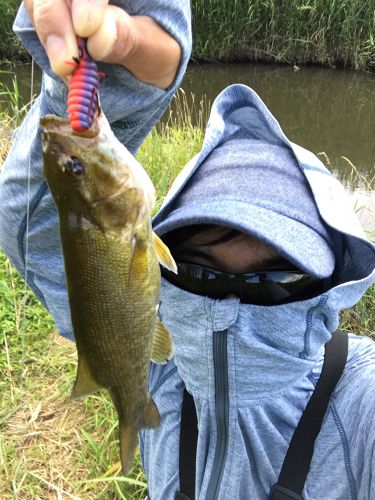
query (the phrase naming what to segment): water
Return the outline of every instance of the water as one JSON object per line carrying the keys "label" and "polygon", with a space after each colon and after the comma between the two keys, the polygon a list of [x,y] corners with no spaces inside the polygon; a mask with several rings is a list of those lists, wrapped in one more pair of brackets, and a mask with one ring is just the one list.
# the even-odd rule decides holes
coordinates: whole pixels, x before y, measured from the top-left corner
{"label": "water", "polygon": [[267,105],[290,140],[314,152],[337,176],[345,185],[350,193],[353,204],[365,230],[375,235],[375,101],[375,75],[347,70],[338,70],[309,67],[299,69],[287,66],[244,64],[206,65],[190,65],[182,85],[187,94],[194,93],[196,103],[205,95],[211,102],[227,86],[234,83],[243,83],[253,88]]}
{"label": "water", "polygon": [[[351,71],[324,69],[314,67],[302,68],[296,71],[290,66],[256,65],[252,64],[231,64],[229,65],[201,65],[191,66],[188,70],[182,86],[187,93],[194,92],[196,99],[205,94],[211,101],[227,86],[234,83],[243,83],[253,88],[260,96],[277,119],[289,139],[318,154],[324,152],[334,169],[338,171],[341,180],[350,182],[352,168],[350,162],[364,178],[362,182],[371,184],[375,187],[375,120],[375,75]],[[324,155],[319,155],[322,160],[327,161]]]}
{"label": "water", "polygon": [[[318,154],[322,161],[330,167],[353,194],[353,199],[357,207],[361,207],[362,219],[366,221],[366,227],[375,232],[375,99],[375,75],[347,70],[336,70],[311,67],[296,69],[290,66],[251,64],[191,65],[186,73],[182,86],[188,97],[193,92],[196,104],[203,98],[211,102],[227,86],[234,83],[243,83],[253,88],[261,97],[278,120],[283,130],[290,139]],[[22,65],[12,69],[16,72],[22,102],[29,101],[30,91],[30,65]],[[0,73],[0,80],[12,89],[12,73]],[[38,83],[35,88],[36,93],[39,89]]]}

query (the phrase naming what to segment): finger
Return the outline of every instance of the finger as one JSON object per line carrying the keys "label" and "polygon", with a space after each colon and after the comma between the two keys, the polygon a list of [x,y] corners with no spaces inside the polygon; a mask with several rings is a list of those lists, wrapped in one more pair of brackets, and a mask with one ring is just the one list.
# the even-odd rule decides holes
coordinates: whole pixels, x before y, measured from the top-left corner
{"label": "finger", "polygon": [[88,40],[88,51],[93,58],[97,60],[102,60],[112,51],[117,39],[116,15],[113,11],[114,9],[112,6],[107,8],[101,25],[97,31]]}
{"label": "finger", "polygon": [[69,0],[34,0],[33,9],[33,15],[35,28],[41,42],[45,48],[50,61],[51,66],[54,72],[61,76],[67,75],[73,71],[74,67],[66,63],[78,55],[78,49],[70,12]]}
{"label": "finger", "polygon": [[77,34],[82,37],[90,37],[102,24],[108,4],[108,0],[72,0],[71,10],[74,29]]}

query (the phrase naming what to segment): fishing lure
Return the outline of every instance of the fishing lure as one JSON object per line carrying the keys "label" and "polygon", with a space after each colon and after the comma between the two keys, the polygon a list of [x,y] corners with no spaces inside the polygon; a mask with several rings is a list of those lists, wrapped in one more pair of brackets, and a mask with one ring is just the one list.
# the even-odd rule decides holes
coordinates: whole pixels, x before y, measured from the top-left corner
{"label": "fishing lure", "polygon": [[99,88],[99,78],[104,75],[98,71],[97,65],[88,53],[86,45],[86,39],[77,36],[77,41],[79,53],[79,57],[74,59],[75,68],[72,74],[69,86],[68,99],[68,117],[72,130],[77,133],[83,133],[90,129],[96,112],[100,113],[99,98],[98,94]]}

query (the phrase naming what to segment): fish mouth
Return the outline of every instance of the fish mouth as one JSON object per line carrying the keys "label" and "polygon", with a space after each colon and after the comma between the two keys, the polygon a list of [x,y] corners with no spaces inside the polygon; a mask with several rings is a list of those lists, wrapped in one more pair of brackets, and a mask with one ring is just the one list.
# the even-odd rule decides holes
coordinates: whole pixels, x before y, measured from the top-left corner
{"label": "fish mouth", "polygon": [[54,133],[65,136],[68,135],[77,139],[81,138],[84,139],[92,139],[98,136],[100,131],[99,123],[96,117],[94,117],[92,126],[84,132],[80,133],[76,132],[71,129],[69,121],[67,119],[59,117],[55,115],[45,115],[40,120],[40,124],[42,128],[47,134]]}

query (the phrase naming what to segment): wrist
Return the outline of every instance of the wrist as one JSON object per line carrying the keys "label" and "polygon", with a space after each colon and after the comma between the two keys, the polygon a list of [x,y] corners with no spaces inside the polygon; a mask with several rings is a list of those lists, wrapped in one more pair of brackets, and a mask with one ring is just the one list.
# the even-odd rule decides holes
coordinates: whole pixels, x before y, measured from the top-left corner
{"label": "wrist", "polygon": [[121,63],[139,79],[145,82],[164,89],[170,86],[173,82],[177,72],[181,57],[181,48],[175,39],[157,23],[151,18],[144,16],[129,16],[127,44],[122,53],[124,54]]}

